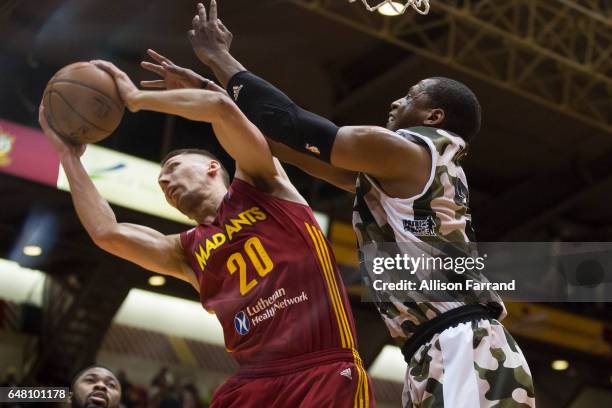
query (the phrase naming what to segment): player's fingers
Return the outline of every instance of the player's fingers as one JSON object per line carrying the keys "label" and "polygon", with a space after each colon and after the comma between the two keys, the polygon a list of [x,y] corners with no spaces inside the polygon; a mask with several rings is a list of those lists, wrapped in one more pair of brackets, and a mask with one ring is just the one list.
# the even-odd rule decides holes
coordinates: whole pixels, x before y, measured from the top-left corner
{"label": "player's fingers", "polygon": [[98,68],[101,69],[109,74],[115,78],[116,74],[110,66],[108,62],[100,60],[92,60],[94,61],[89,61]]}
{"label": "player's fingers", "polygon": [[103,60],[92,60],[89,62],[99,68],[103,68],[107,66],[108,64],[108,62]]}
{"label": "player's fingers", "polygon": [[166,87],[165,82],[164,80],[150,80],[146,81],[142,80],[144,81],[140,81],[140,85],[145,88],[164,88]]}
{"label": "player's fingers", "polygon": [[192,20],[192,26],[193,30],[199,30],[200,22],[200,17],[197,15],[195,15]]}
{"label": "player's fingers", "polygon": [[174,64],[162,63],[163,66],[165,70],[169,71],[167,72],[180,73],[186,71],[186,69],[175,65]]}
{"label": "player's fingers", "polygon": [[209,9],[209,21],[213,21],[217,20],[217,4],[215,0],[211,0],[211,1]]}
{"label": "player's fingers", "polygon": [[231,33],[219,18],[218,23],[218,24],[222,32],[226,33],[231,34]]}
{"label": "player's fingers", "polygon": [[193,30],[189,30],[187,33],[188,38],[189,40],[192,44],[194,43],[195,35],[195,31]]}
{"label": "player's fingers", "polygon": [[173,66],[171,66],[167,68],[168,72],[175,75],[183,77],[187,76],[186,73],[186,69],[179,67]]}
{"label": "player's fingers", "polygon": [[104,60],[92,60],[91,63],[97,66],[104,67],[112,69],[118,69],[114,64],[108,61]]}
{"label": "player's fingers", "polygon": [[119,88],[121,93],[121,89],[126,89],[135,88],[134,84],[130,78],[126,73],[122,71],[113,64],[107,61],[99,60],[94,60],[89,62],[104,70],[112,76]]}
{"label": "player's fingers", "polygon": [[142,61],[140,66],[144,69],[154,73],[162,77],[165,77],[165,72],[164,68],[160,65],[154,64],[146,61]]}
{"label": "player's fingers", "polygon": [[205,5],[204,7],[203,3],[198,3],[197,6],[197,10],[198,16],[201,22],[205,22],[207,21],[206,10]]}
{"label": "player's fingers", "polygon": [[171,61],[166,57],[156,52],[155,50],[151,49],[147,49],[147,52],[149,56],[157,62],[160,63],[164,61],[171,63]]}
{"label": "player's fingers", "polygon": [[90,61],[90,63],[103,70],[115,77],[119,76],[122,72],[113,64],[107,61],[101,60],[94,60]]}

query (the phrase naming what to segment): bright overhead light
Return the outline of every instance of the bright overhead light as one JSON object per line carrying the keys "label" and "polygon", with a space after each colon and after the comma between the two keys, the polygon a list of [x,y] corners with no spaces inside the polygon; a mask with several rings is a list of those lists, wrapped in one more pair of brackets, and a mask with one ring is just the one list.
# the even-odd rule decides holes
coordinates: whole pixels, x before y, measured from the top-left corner
{"label": "bright overhead light", "polygon": [[389,2],[391,3],[386,3],[378,9],[378,12],[383,15],[388,16],[395,16],[399,15],[401,10],[403,9],[404,5],[398,2]]}
{"label": "bright overhead light", "polygon": [[569,362],[566,360],[554,360],[551,364],[552,369],[558,371],[562,371],[567,370],[569,366]]}
{"label": "bright overhead light", "polygon": [[153,275],[155,276],[151,276],[148,281],[149,285],[154,286],[162,286],[164,285],[166,281],[165,277],[158,275]]}
{"label": "bright overhead light", "polygon": [[23,249],[23,253],[28,256],[33,256],[31,257],[40,256],[42,253],[42,248],[38,246],[34,245],[25,245]]}
{"label": "bright overhead light", "polygon": [[[130,292],[115,316],[114,321],[116,323],[161,333],[209,343],[220,346],[225,346],[223,330],[216,316],[205,312],[200,302],[188,300],[152,292],[133,288]],[[3,288],[0,280],[0,293]]]}

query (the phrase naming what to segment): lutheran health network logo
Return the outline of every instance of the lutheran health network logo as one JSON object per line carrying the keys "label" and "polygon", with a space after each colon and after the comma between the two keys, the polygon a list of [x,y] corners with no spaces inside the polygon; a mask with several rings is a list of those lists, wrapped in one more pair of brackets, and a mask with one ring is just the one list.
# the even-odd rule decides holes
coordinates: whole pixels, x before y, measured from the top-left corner
{"label": "lutheran health network logo", "polygon": [[238,334],[242,335],[246,335],[249,332],[250,328],[250,322],[244,311],[241,311],[235,315],[234,322],[235,328]]}
{"label": "lutheran health network logo", "polygon": [[234,318],[234,325],[236,332],[242,336],[248,334],[252,326],[254,327],[263,322],[275,316],[278,311],[303,302],[308,301],[308,296],[303,290],[299,295],[292,297],[286,297],[286,292],[284,288],[279,288],[270,297],[264,298],[259,298],[255,304],[249,306],[244,310],[239,311]]}

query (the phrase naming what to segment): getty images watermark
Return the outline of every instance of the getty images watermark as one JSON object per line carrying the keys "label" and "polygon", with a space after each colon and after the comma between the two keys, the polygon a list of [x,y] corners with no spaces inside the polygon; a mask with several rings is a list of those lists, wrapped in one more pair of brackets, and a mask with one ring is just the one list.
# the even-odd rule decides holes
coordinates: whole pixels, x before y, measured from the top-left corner
{"label": "getty images watermark", "polygon": [[[412,280],[408,279],[401,279],[389,282],[382,279],[375,279],[372,283],[373,289],[379,291],[411,290],[428,291],[447,291],[492,290],[515,291],[517,281],[513,279],[508,282],[490,282],[482,278],[482,273],[485,269],[485,262],[488,255],[472,257],[468,256],[448,257],[427,255],[423,253],[419,256],[411,256],[407,254],[395,254],[395,256],[375,257],[372,261],[372,271],[374,275],[381,275],[393,271],[416,276],[428,273],[427,277],[421,276],[421,279]],[[467,272],[472,278],[448,280],[435,278],[436,272],[448,274],[452,273],[461,275]]]}
{"label": "getty images watermark", "polygon": [[362,249],[362,261],[361,265],[364,288],[363,301],[403,301],[444,302],[448,301],[479,302],[495,301],[500,296],[506,300],[537,302],[612,302],[612,243],[581,243],[537,242],[533,243],[447,243],[441,244],[411,243],[390,243],[366,245]]}

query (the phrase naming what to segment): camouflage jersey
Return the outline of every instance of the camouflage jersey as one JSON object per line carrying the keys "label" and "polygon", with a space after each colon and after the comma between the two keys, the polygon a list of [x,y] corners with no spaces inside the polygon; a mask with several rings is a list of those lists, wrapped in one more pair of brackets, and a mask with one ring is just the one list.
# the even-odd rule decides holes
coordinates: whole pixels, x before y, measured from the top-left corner
{"label": "camouflage jersey", "polygon": [[[463,139],[444,130],[430,127],[414,127],[396,131],[399,135],[427,148],[431,152],[432,168],[426,185],[420,194],[406,199],[389,197],[374,178],[363,173],[358,174],[353,215],[353,226],[358,239],[361,271],[367,284],[369,277],[365,267],[365,252],[367,247],[381,247],[390,243],[403,248],[414,246],[421,250],[423,246],[452,247],[455,253],[469,255],[472,230],[468,204],[469,197],[466,177],[459,161],[466,155],[466,144]],[[379,311],[393,337],[410,338],[418,325],[445,312],[468,303],[483,303],[492,308],[499,321],[507,315],[502,300],[494,291],[481,291],[469,291],[444,302],[424,300],[417,292],[406,292],[401,301],[391,294],[377,292],[374,297]],[[471,279],[481,282],[488,282],[482,274],[466,273],[460,276],[451,271],[445,272],[444,280]]]}

